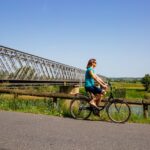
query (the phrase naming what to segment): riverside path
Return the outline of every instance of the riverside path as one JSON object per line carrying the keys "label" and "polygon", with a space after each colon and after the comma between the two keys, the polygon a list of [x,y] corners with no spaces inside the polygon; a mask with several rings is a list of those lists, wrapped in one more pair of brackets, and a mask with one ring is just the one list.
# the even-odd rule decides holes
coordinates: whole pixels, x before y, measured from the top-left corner
{"label": "riverside path", "polygon": [[50,116],[45,115],[14,112],[0,111],[0,150],[150,150],[150,125],[146,124],[138,124],[132,123],[118,124],[100,121],[87,121],[75,120],[70,118],[66,118]]}

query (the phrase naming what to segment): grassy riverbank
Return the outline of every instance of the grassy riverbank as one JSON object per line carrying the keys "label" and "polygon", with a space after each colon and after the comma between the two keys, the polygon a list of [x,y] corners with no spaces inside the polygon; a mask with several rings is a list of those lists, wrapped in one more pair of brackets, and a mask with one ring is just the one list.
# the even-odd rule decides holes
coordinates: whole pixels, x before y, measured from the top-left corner
{"label": "grassy riverbank", "polygon": [[[52,115],[59,116],[67,117],[71,117],[70,114],[69,107],[70,101],[60,100],[57,104],[52,101],[52,99],[47,98],[43,98],[28,96],[19,96],[18,98],[14,98],[14,95],[2,94],[0,96],[0,109],[10,111],[16,111],[33,113],[38,114]],[[144,119],[142,115],[140,113],[132,111],[132,114],[130,119],[129,122],[142,123],[150,123],[150,118],[146,119]],[[101,111],[101,118],[99,118],[95,116],[92,115],[90,118],[92,120],[102,120],[107,121],[109,120],[107,115],[105,111]],[[132,106],[131,109],[133,109]]]}
{"label": "grassy riverbank", "polygon": [[[16,97],[12,94],[1,94],[0,97],[0,109],[4,110],[13,111],[29,112],[30,113],[40,114],[53,115],[67,117],[71,117],[70,114],[69,107],[70,101],[60,100],[58,100],[58,103],[53,102],[53,99],[47,98],[28,96],[20,96]],[[141,99],[145,98],[145,94],[146,95],[150,94],[150,93],[144,91],[144,87],[139,83],[124,83],[112,82],[114,88],[115,86],[115,89],[125,89],[126,91],[125,98],[130,99]],[[130,119],[129,122],[144,123],[150,123],[150,118],[146,119],[144,119],[141,110],[142,112],[142,107],[138,108],[136,108],[137,110],[133,107],[131,107],[132,111],[132,114]],[[27,89],[31,91],[42,92],[58,92],[60,88],[56,87],[36,87],[38,88],[33,88]],[[101,119],[107,121],[108,119],[107,115],[105,111],[102,111],[101,114]],[[96,116],[91,116],[90,120],[96,120],[100,118],[94,117]],[[81,88],[80,91],[81,93],[85,93],[84,88]]]}

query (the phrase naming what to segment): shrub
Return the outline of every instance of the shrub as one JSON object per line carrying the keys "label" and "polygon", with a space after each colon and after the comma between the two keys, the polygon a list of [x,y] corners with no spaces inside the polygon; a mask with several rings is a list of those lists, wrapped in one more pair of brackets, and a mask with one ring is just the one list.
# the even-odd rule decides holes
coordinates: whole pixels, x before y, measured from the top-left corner
{"label": "shrub", "polygon": [[148,91],[150,88],[150,75],[148,74],[147,74],[142,78],[141,82],[142,82],[144,86],[146,91]]}

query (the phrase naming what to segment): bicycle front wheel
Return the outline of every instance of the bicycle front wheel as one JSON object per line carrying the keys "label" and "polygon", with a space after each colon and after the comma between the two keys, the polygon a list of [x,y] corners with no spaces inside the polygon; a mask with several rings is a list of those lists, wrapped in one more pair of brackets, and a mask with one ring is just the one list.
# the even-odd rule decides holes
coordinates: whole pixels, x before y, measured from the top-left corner
{"label": "bicycle front wheel", "polygon": [[128,103],[125,102],[120,100],[118,101],[114,101],[116,100],[112,101],[112,103],[110,103],[107,110],[108,116],[110,119],[111,120],[116,123],[123,123],[127,121],[128,121],[129,118],[131,114],[131,111],[129,106]]}
{"label": "bicycle front wheel", "polygon": [[91,114],[91,108],[89,103],[85,100],[73,100],[72,102],[71,100],[70,107],[70,112],[73,118],[78,119],[87,119]]}

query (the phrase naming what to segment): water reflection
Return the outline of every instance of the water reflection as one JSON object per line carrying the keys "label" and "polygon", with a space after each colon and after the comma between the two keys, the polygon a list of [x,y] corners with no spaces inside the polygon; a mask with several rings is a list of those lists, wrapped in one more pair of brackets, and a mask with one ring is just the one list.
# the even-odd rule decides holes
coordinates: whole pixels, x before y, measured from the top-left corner
{"label": "water reflection", "polygon": [[[134,105],[130,105],[131,111],[131,113],[139,116],[143,116],[143,106]],[[149,117],[150,115],[150,107],[149,105],[148,109]]]}

